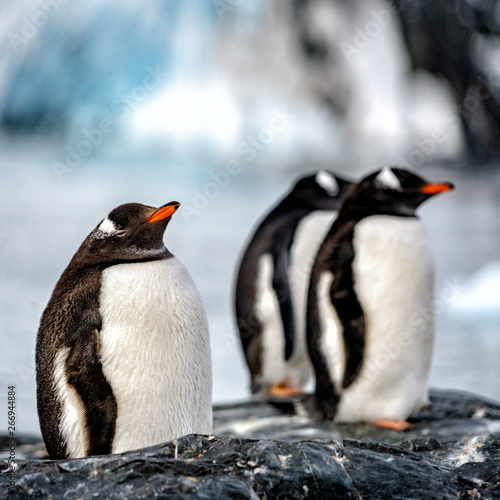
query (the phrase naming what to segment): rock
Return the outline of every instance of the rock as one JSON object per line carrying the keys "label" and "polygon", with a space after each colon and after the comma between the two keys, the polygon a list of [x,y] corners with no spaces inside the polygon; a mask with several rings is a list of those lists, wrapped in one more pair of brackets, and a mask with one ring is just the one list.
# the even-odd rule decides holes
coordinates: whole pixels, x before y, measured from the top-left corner
{"label": "rock", "polygon": [[[40,436],[26,435],[24,436],[19,436],[15,438],[16,446],[15,453],[16,459],[20,459],[24,460],[29,459],[46,458],[47,455],[44,444]],[[0,459],[9,457],[10,448],[10,444],[12,441],[12,437],[7,435],[0,435]]]}
{"label": "rock", "polygon": [[430,407],[415,414],[409,421],[414,425],[414,429],[403,433],[386,429],[380,429],[370,425],[360,423],[344,424],[313,420],[308,416],[311,404],[308,397],[269,400],[267,406],[257,402],[246,402],[214,408],[214,433],[251,437],[279,439],[337,439],[350,438],[400,444],[404,439],[412,441],[431,437],[440,442],[458,441],[466,436],[486,435],[500,430],[500,404],[463,392],[430,390]]}
{"label": "rock", "polygon": [[[419,499],[500,498],[500,405],[459,392],[432,391],[430,409],[421,412],[412,419],[415,428],[405,433],[380,429],[366,424],[337,424],[315,421],[307,416],[307,397],[284,401],[250,402],[214,407],[214,436],[189,435],[175,441],[123,454],[72,460],[18,460],[13,498],[88,498],[99,495],[105,498],[239,498],[243,499],[272,498],[328,498],[349,499],[414,498]],[[0,474],[0,489],[5,492],[8,481],[6,474]],[[0,463],[3,472],[6,468],[6,460]]]}

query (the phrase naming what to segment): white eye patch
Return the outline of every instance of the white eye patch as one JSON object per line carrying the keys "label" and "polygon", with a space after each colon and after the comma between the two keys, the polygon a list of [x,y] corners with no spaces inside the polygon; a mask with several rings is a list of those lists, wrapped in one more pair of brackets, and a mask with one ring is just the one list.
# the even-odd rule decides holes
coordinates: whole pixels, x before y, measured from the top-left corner
{"label": "white eye patch", "polygon": [[315,177],[316,183],[326,191],[329,196],[336,196],[339,192],[339,187],[337,182],[334,176],[329,173],[325,171],[319,171]]}
{"label": "white eye patch", "polygon": [[389,167],[384,167],[381,171],[375,178],[374,180],[377,186],[383,188],[388,189],[392,189],[398,191],[402,191],[402,187],[399,180]]}
{"label": "white eye patch", "polygon": [[119,236],[119,237],[123,236],[124,232],[118,227],[116,225],[113,221],[108,218],[105,218],[96,229],[94,233],[94,239],[102,239],[113,236]]}

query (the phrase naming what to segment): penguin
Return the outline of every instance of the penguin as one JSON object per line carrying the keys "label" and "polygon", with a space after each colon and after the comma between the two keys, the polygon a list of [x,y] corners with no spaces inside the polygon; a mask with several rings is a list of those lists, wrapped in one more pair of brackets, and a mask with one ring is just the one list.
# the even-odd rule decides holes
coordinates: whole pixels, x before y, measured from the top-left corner
{"label": "penguin", "polygon": [[264,218],[253,234],[240,262],[235,289],[235,315],[244,354],[251,375],[251,391],[255,397],[284,396],[300,393],[312,377],[312,368],[307,356],[305,341],[305,309],[310,270],[318,247],[335,216],[339,202],[347,191],[351,183],[326,170],[321,170],[298,179],[291,190]]}
{"label": "penguin", "polygon": [[123,452],[160,443],[191,433],[210,434],[212,427],[212,379],[208,324],[200,296],[187,270],[163,244],[164,231],[180,203],[172,202],[157,208],[136,203],[124,204],[111,211],[86,238],[62,274],[42,315],[37,335],[36,357],[37,406],[41,430],[50,459],[74,458]]}
{"label": "penguin", "polygon": [[385,167],[362,179],[346,196],[336,219],[318,250],[311,273],[308,294],[307,317],[307,346],[316,377],[314,396],[315,409],[321,418],[342,422],[365,421],[385,427],[402,430],[408,428],[407,417],[428,403],[427,384],[432,354],[434,333],[433,293],[434,283],[434,263],[416,210],[423,202],[439,193],[454,189],[451,183],[430,183],[414,173],[398,167]]}

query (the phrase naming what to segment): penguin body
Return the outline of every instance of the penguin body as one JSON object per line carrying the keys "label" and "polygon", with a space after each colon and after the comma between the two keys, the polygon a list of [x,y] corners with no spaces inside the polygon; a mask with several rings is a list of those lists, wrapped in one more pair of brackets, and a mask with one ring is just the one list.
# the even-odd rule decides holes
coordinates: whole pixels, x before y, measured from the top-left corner
{"label": "penguin body", "polygon": [[41,429],[50,458],[77,457],[127,451],[169,440],[190,433],[210,433],[212,420],[211,397],[211,365],[207,321],[199,295],[186,269],[163,245],[163,231],[179,204],[173,203],[157,209],[137,204],[122,205],[113,211],[86,239],[59,280],[42,318],[37,338],[36,366],[37,370],[37,400]]}
{"label": "penguin body", "polygon": [[316,374],[315,404],[322,417],[339,421],[403,421],[427,402],[427,383],[432,354],[434,331],[433,299],[434,265],[421,224],[415,213],[418,206],[432,195],[451,189],[451,184],[430,184],[406,170],[386,167],[362,180],[346,199],[339,215],[318,251],[311,275],[308,297],[307,343]]}
{"label": "penguin body", "polygon": [[325,171],[320,171],[312,175],[301,178],[290,192],[264,219],[255,232],[243,256],[238,273],[235,295],[236,317],[245,356],[250,371],[252,392],[267,395],[273,386],[302,389],[312,376],[312,369],[307,355],[305,341],[305,308],[307,300],[307,288],[310,270],[318,247],[336,215],[336,208],[351,184]]}

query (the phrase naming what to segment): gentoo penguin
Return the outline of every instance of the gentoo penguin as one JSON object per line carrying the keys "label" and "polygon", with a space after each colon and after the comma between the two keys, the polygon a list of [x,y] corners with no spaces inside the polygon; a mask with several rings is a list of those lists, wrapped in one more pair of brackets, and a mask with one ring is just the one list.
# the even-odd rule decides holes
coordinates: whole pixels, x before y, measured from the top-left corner
{"label": "gentoo penguin", "polygon": [[433,301],[434,265],[420,222],[415,212],[419,205],[430,197],[453,188],[451,183],[432,184],[403,168],[386,167],[361,180],[346,197],[337,218],[320,247],[312,269],[308,294],[307,325],[307,345],[316,376],[315,403],[322,418],[340,421],[366,421],[400,429],[407,427],[406,419],[427,402],[427,382],[432,354],[434,331]]}
{"label": "gentoo penguin", "polygon": [[264,396],[271,394],[278,396],[298,393],[312,377],[312,368],[308,359],[305,342],[305,308],[310,270],[318,247],[336,215],[335,211],[342,197],[348,190],[350,183],[328,171],[323,170],[301,178],[295,184],[293,188],[263,220],[254,232],[241,260],[235,290],[235,313],[243,349],[250,373],[252,393]]}
{"label": "gentoo penguin", "polygon": [[157,208],[135,203],[122,205],[112,211],[86,238],[61,276],[42,316],[37,336],[36,355],[37,402],[41,430],[50,459],[71,458],[122,452],[170,440],[189,433],[210,433],[212,428],[211,394],[212,390],[210,349],[207,321],[199,294],[186,269],[164,246],[163,237],[167,224],[179,206],[176,201]]}

